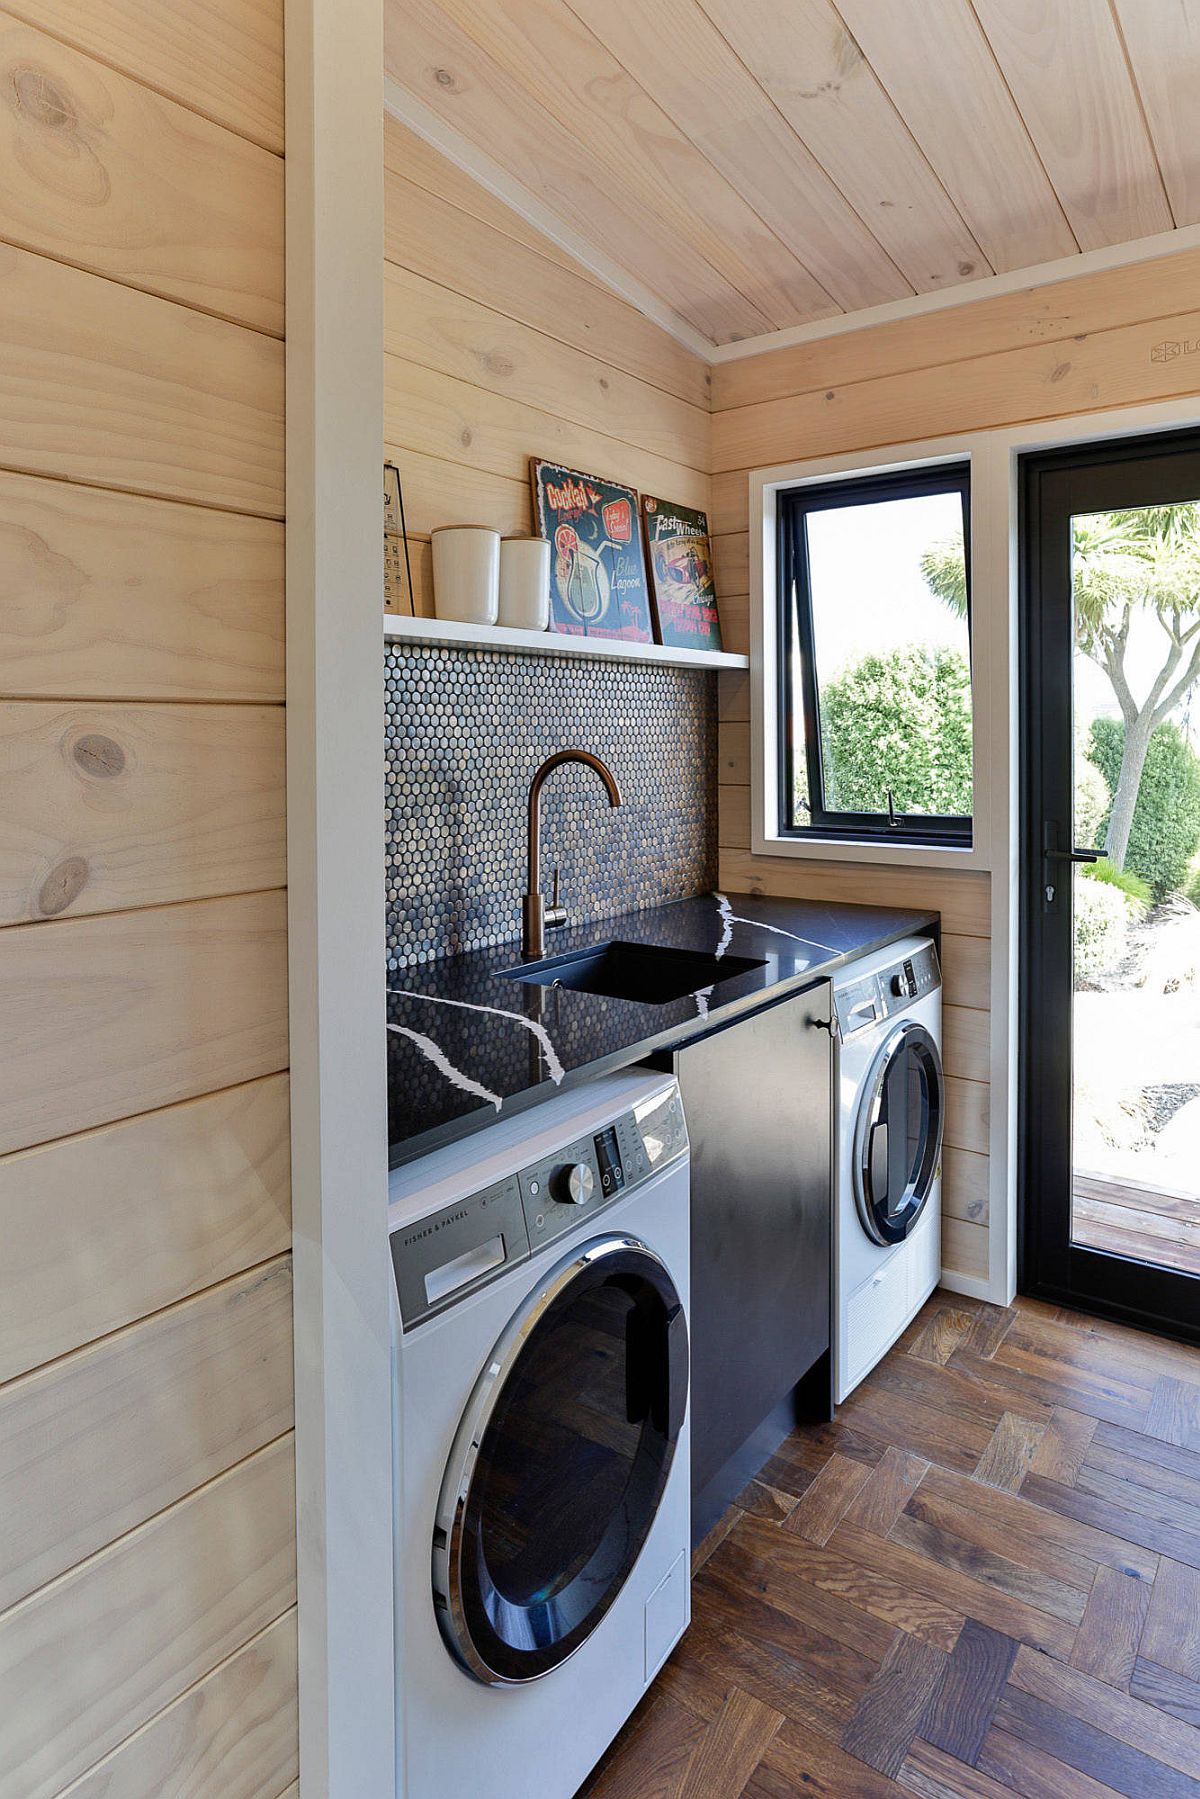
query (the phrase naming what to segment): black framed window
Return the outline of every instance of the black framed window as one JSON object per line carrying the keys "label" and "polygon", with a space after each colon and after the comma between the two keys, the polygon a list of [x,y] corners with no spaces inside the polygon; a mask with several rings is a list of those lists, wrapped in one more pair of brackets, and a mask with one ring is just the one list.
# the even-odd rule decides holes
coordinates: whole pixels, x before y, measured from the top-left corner
{"label": "black framed window", "polygon": [[970,846],[973,790],[968,464],[954,464],[791,489],[779,495],[779,827],[782,835]]}

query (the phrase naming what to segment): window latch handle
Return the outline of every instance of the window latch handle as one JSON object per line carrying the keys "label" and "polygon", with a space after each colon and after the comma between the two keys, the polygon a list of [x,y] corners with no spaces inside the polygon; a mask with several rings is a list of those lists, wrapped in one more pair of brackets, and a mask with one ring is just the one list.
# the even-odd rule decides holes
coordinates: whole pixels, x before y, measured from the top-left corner
{"label": "window latch handle", "polygon": [[894,804],[893,792],[890,788],[887,790],[888,812],[888,818],[889,828],[894,830],[898,828],[898,821]]}

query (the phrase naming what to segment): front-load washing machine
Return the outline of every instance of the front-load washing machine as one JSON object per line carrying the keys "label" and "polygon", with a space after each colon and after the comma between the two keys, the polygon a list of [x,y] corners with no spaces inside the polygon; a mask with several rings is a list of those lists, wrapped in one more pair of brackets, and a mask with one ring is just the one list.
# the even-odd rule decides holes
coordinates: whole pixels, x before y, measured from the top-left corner
{"label": "front-load washing machine", "polygon": [[674,1078],[641,1073],[602,1078],[392,1173],[388,1225],[395,1279],[394,1380],[396,1445],[397,1799],[569,1799],[639,1700],[689,1619],[688,1273],[689,1269],[688,1141]]}
{"label": "front-load washing machine", "polygon": [[840,1403],[878,1362],[934,1290],[940,1277],[940,1182],[945,1093],[941,1056],[941,981],[936,947],[930,940],[913,937],[851,962],[834,979],[834,996],[838,1021],[837,1152],[834,1209],[834,1398]]}

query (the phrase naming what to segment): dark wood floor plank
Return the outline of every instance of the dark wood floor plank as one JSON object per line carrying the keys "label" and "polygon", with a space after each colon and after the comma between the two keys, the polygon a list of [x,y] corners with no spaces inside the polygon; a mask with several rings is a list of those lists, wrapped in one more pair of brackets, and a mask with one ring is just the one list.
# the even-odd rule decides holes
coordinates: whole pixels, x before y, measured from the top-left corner
{"label": "dark wood floor plank", "polygon": [[673,1700],[668,1694],[656,1688],[650,1693],[610,1751],[580,1789],[576,1799],[676,1799],[691,1755],[706,1729],[703,1722]]}
{"label": "dark wood floor plank", "polygon": [[1077,1490],[1108,1501],[1123,1510],[1137,1512],[1200,1535],[1200,1508],[1191,1497],[1181,1498],[1168,1491],[1155,1478],[1146,1483],[1132,1481],[1086,1464],[1076,1482]]}
{"label": "dark wood floor plank", "polygon": [[1200,1570],[1163,1556],[1154,1584],[1146,1623],[1139,1650],[1140,1656],[1200,1683]]}
{"label": "dark wood floor plank", "polygon": [[783,1652],[735,1631],[719,1630],[704,1620],[693,1626],[661,1674],[657,1684],[677,1702],[706,1723],[714,1722],[731,1691],[737,1688],[832,1741],[837,1741],[857,1701],[834,1691]]}
{"label": "dark wood floor plank", "polygon": [[949,1369],[969,1377],[1011,1409],[1036,1417],[1036,1406],[1043,1407],[1046,1418],[1057,1405],[1137,1429],[1143,1422],[1149,1402],[1146,1388],[1112,1375],[1068,1367],[1047,1357],[1013,1347],[1011,1332],[989,1361],[973,1356],[962,1350],[954,1352]]}
{"label": "dark wood floor plank", "polygon": [[728,1696],[720,1712],[693,1751],[680,1790],[680,1799],[738,1799],[784,1720],[782,1715],[736,1687]]}
{"label": "dark wood floor plank", "polygon": [[716,1522],[692,1551],[691,1566],[693,1577],[702,1568],[739,1521],[742,1515],[738,1508],[732,1506]]}
{"label": "dark wood floor plank", "polygon": [[763,1763],[745,1789],[745,1799],[793,1799],[802,1794],[805,1799],[899,1799],[904,1790],[888,1777],[878,1773],[836,1745],[789,1721],[775,1735]]}
{"label": "dark wood floor plank", "polygon": [[1071,1657],[1072,1666],[1107,1684],[1124,1689],[1128,1689],[1136,1659],[1152,1591],[1148,1583],[1112,1569],[1100,1568],[1097,1573]]}
{"label": "dark wood floor plank", "polygon": [[872,1374],[868,1391],[878,1396],[885,1394],[904,1398],[940,1414],[950,1413],[957,1422],[979,1426],[990,1437],[1006,1410],[1015,1410],[1037,1422],[1047,1422],[1050,1410],[1034,1398],[1026,1405],[1020,1389],[1004,1378],[1003,1370],[987,1381],[979,1379],[973,1371],[975,1366],[995,1370],[995,1363],[970,1355],[962,1349],[954,1351],[948,1364],[940,1367],[908,1357],[887,1357]]}
{"label": "dark wood floor plank", "polygon": [[[766,1522],[780,1524],[787,1518],[796,1505],[799,1494],[774,1487],[759,1479],[754,1479],[739,1493],[733,1503],[739,1511],[761,1518]],[[806,1479],[805,1485],[812,1484]]]}
{"label": "dark wood floor plank", "polygon": [[[1010,1695],[1014,1689],[1115,1738],[1141,1754],[1195,1781],[1200,1781],[1200,1734],[1184,1723],[1077,1670],[1026,1648],[1019,1649],[1010,1678]],[[1097,1777],[1121,1784],[1101,1772]]]}
{"label": "dark wood floor plank", "polygon": [[1144,1428],[1147,1435],[1183,1448],[1195,1448],[1200,1441],[1200,1385],[1173,1377],[1163,1376],[1156,1382]]}
{"label": "dark wood floor plank", "polygon": [[[860,1614],[848,1633],[826,1594],[819,1596],[828,1608],[818,1622],[812,1610],[802,1614],[773,1602],[776,1590],[770,1585],[757,1590],[736,1577],[710,1566],[692,1596],[706,1628],[719,1634],[736,1632],[767,1652],[786,1656],[792,1668],[802,1668],[822,1689],[858,1701],[890,1645],[891,1634],[885,1626]],[[869,1653],[844,1640],[844,1634],[862,1636],[864,1626],[870,1630],[872,1642]],[[831,1622],[841,1634],[835,1635],[821,1626]],[[802,1590],[811,1599],[816,1591],[807,1584]]]}
{"label": "dark wood floor plank", "polygon": [[1018,1492],[1048,1425],[1024,1418],[1013,1412],[1004,1412],[974,1472],[974,1479],[1012,1493]]}
{"label": "dark wood floor plank", "polygon": [[[987,1499],[987,1510],[994,1519],[1019,1531],[1041,1533],[1049,1540],[1098,1564],[1114,1566],[1152,1581],[1158,1566],[1157,1555],[1107,1531],[1039,1507],[1027,1493],[1036,1476],[1027,1476],[1022,1494],[1014,1496],[992,1489]],[[979,1485],[949,1471],[931,1468],[919,1492],[944,1497],[969,1508],[981,1505]]]}
{"label": "dark wood floor plank", "polygon": [[852,1501],[845,1514],[846,1521],[885,1537],[928,1471],[928,1462],[889,1446],[884,1456]]}
{"label": "dark wood floor plank", "polygon": [[1095,1418],[1066,1407],[1055,1407],[1031,1463],[1031,1470],[1063,1485],[1073,1486],[1092,1444],[1098,1422]]}
{"label": "dark wood floor plank", "polygon": [[759,1471],[758,1478],[766,1484],[800,1496],[835,1452],[873,1467],[885,1454],[886,1442],[854,1429],[847,1421],[843,1412],[836,1421],[807,1427],[791,1434]]}
{"label": "dark wood floor plank", "polygon": [[926,1742],[973,1767],[1008,1677],[1018,1646],[1015,1641],[969,1618],[947,1662],[944,1678],[932,1696],[920,1723],[919,1734]]}
{"label": "dark wood floor plank", "polygon": [[886,1576],[912,1593],[922,1594],[1006,1634],[1068,1659],[1074,1640],[1074,1627],[1061,1619],[1014,1598],[979,1579],[973,1578],[891,1538],[884,1540],[842,1524],[831,1540],[830,1548],[879,1577]]}
{"label": "dark wood floor plank", "polygon": [[1129,1688],[1131,1695],[1146,1703],[1164,1710],[1200,1731],[1200,1681],[1194,1680],[1139,1656],[1136,1660]]}
{"label": "dark wood floor plank", "polygon": [[916,1732],[947,1671],[948,1659],[942,1650],[900,1631],[842,1734],[841,1747],[879,1772],[894,1777],[902,1766]]}
{"label": "dark wood floor plank", "polygon": [[1194,1476],[1101,1443],[1092,1443],[1085,1459],[1085,1466],[1161,1493],[1169,1494],[1191,1505],[1200,1517],[1200,1475]]}
{"label": "dark wood floor plank", "polygon": [[1033,1743],[994,1727],[988,1734],[980,1753],[978,1767],[993,1777],[1005,1793],[1014,1792],[1022,1799],[1113,1799],[1115,1789],[1064,1763]]}
{"label": "dark wood floor plank", "polygon": [[1041,1571],[972,1541],[908,1511],[899,1518],[890,1535],[890,1542],[906,1545],[943,1567],[950,1568],[1018,1601],[1072,1625],[1078,1625],[1084,1615],[1090,1583],[1083,1587],[1071,1586]]}
{"label": "dark wood floor plank", "polygon": [[[743,1520],[712,1561],[714,1570],[745,1582],[746,1590],[757,1590],[778,1607],[871,1654],[880,1627],[890,1633],[899,1627],[948,1650],[954,1645],[965,1614],[827,1548],[822,1549],[755,1520]],[[886,1652],[887,1641],[877,1650],[877,1660]]]}
{"label": "dark wood floor plank", "polygon": [[986,1303],[978,1306],[972,1328],[962,1347],[969,1353],[982,1359],[990,1359],[1003,1341],[1019,1316],[1014,1308],[1003,1308]]}
{"label": "dark wood floor plank", "polygon": [[[1196,1784],[1185,1775],[1158,1762],[1101,1729],[1022,1690],[1009,1687],[996,1710],[996,1726],[1131,1799],[1196,1799]],[[980,1759],[989,1768],[986,1743]]]}
{"label": "dark wood floor plank", "polygon": [[870,1470],[862,1463],[836,1453],[816,1477],[792,1510],[782,1529],[820,1547],[826,1543],[853,1500],[868,1479]]}
{"label": "dark wood floor plank", "polygon": [[[1094,1581],[1098,1562],[1064,1545],[1074,1540],[1070,1529],[1049,1532],[1042,1527],[1047,1514],[1026,1504],[1020,1514],[1014,1506],[1000,1514],[993,1499],[980,1497],[974,1482],[964,1482],[964,1504],[942,1498],[926,1480],[905,1507],[909,1514],[979,1546],[1038,1570],[1087,1596]],[[1158,1559],[1147,1554],[1148,1580],[1152,1577]]]}
{"label": "dark wood floor plank", "polygon": [[1200,1454],[1149,1436],[1137,1430],[1101,1422],[1097,1427],[1095,1443],[1111,1447],[1151,1465],[1168,1469],[1178,1473],[1189,1479],[1200,1480]]}
{"label": "dark wood floor plank", "polygon": [[908,1793],[917,1795],[919,1799],[1012,1799],[1012,1788],[974,1767],[970,1767],[918,1737],[914,1741],[897,1777],[900,1786]]}
{"label": "dark wood floor plank", "polygon": [[852,1426],[886,1444],[936,1464],[970,1475],[991,1436],[995,1421],[983,1424],[905,1397],[871,1386],[860,1387],[843,1406],[843,1414]]}
{"label": "dark wood floor plank", "polygon": [[910,1356],[944,1366],[953,1351],[970,1335],[974,1320],[973,1315],[963,1307],[952,1305],[938,1306],[930,1315],[927,1309],[923,1328],[907,1351]]}
{"label": "dark wood floor plank", "polygon": [[1074,1488],[1065,1488],[1031,1473],[1023,1483],[1022,1496],[1048,1509],[1194,1567],[1200,1568],[1200,1533],[1188,1531],[1133,1510],[1129,1510]]}

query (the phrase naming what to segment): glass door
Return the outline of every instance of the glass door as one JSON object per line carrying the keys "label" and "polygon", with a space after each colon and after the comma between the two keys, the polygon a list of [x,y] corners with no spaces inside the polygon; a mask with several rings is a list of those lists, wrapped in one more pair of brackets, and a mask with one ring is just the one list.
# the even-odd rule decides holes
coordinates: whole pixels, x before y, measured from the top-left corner
{"label": "glass door", "polygon": [[1022,1285],[1029,1290],[1200,1339],[1200,437],[1191,433],[1124,441],[1027,459],[1023,482],[1022,740],[1024,756],[1022,1087],[1023,1194]]}

